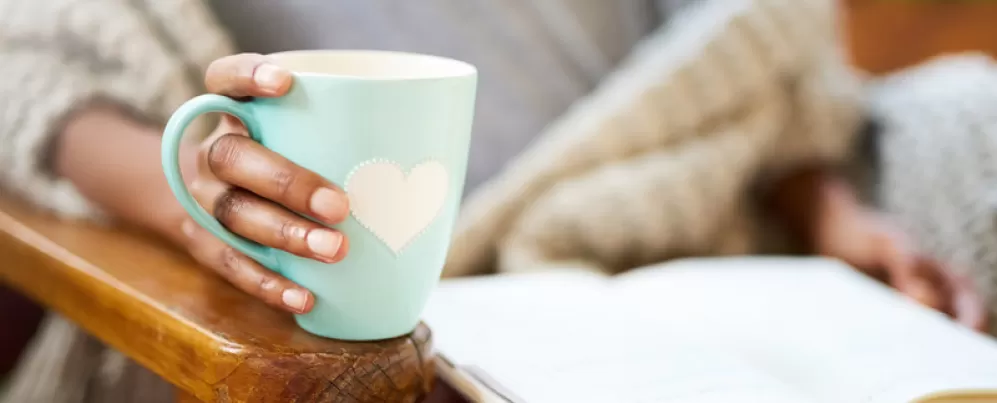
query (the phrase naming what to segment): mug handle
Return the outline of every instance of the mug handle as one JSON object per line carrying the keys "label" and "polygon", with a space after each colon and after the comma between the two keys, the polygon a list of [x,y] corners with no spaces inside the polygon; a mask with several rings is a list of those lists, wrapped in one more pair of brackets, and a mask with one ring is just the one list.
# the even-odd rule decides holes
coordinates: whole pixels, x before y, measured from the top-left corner
{"label": "mug handle", "polygon": [[161,154],[163,168],[168,184],[181,205],[198,224],[222,241],[271,270],[276,270],[277,262],[272,250],[264,246],[241,237],[227,230],[216,218],[201,207],[190,193],[182,178],[179,159],[179,151],[184,132],[193,120],[204,113],[221,112],[233,115],[242,121],[253,139],[258,141],[259,126],[249,109],[242,103],[221,95],[211,94],[204,94],[191,99],[179,107],[170,118],[164,130]]}

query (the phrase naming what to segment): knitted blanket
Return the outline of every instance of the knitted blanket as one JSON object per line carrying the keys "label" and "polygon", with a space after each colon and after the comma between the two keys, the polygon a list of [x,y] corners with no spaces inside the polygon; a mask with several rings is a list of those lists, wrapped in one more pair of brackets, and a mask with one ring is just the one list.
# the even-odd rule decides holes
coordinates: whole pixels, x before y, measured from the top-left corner
{"label": "knitted blanket", "polygon": [[833,2],[824,0],[741,0],[703,2],[687,8],[638,47],[627,61],[592,94],[577,104],[504,172],[467,200],[444,274],[451,276],[473,274],[491,270],[520,271],[568,265],[611,273],[677,256],[748,253],[778,246],[778,240],[754,211],[752,193],[787,169],[805,163],[840,163],[847,157],[863,108],[858,77],[849,70],[838,50]]}

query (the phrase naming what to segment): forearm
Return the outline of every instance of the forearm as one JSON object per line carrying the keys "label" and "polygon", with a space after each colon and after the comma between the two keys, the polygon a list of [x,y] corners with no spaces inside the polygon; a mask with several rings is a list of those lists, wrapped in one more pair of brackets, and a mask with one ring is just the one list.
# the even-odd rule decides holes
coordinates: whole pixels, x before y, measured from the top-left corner
{"label": "forearm", "polygon": [[[176,241],[181,239],[180,220],[186,215],[171,193],[162,172],[160,154],[160,128],[130,118],[112,106],[94,106],[73,115],[67,122],[61,135],[56,141],[53,164],[57,174],[70,180],[85,197],[113,216],[131,224],[146,228]],[[190,178],[196,168],[194,146],[188,146],[188,152],[182,152],[184,177]]]}

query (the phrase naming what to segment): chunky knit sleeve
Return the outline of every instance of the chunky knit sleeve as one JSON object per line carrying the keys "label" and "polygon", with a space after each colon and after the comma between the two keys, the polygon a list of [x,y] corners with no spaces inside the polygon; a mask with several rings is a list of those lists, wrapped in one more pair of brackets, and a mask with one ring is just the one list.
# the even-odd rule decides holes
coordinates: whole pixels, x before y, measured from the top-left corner
{"label": "chunky knit sleeve", "polygon": [[[0,84],[0,192],[12,194],[44,208],[69,216],[79,217],[92,215],[97,212],[69,183],[53,174],[50,165],[50,157],[56,136],[69,115],[98,99],[114,102],[136,111],[153,120],[160,120],[184,100],[198,92],[196,65],[187,60],[191,54],[207,58],[206,54],[218,54],[228,46],[219,30],[199,30],[202,35],[199,48],[190,51],[172,46],[173,37],[159,27],[160,14],[140,2],[59,0],[37,2],[16,0],[0,0]],[[179,16],[168,22],[179,29],[207,19],[207,10],[196,10],[196,0],[181,0],[173,2],[175,9],[186,8],[187,20]]]}

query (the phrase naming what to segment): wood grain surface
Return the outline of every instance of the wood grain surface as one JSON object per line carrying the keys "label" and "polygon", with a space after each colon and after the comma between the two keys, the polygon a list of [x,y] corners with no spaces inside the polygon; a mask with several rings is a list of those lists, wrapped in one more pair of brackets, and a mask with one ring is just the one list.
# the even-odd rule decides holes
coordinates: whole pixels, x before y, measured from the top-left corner
{"label": "wood grain surface", "polygon": [[53,219],[7,200],[0,200],[0,280],[81,325],[84,329],[124,353],[198,399],[213,402],[414,402],[429,391],[434,380],[429,329],[421,325],[409,336],[377,342],[357,343],[332,340],[310,335],[297,327],[292,318],[252,299],[196,265],[182,253],[139,232]]}

